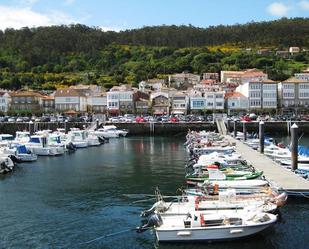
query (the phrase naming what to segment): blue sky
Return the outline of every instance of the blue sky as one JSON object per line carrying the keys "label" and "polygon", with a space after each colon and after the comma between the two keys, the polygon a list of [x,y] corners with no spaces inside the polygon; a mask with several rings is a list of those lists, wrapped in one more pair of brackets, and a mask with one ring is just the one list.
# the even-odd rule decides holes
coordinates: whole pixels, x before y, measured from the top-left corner
{"label": "blue sky", "polygon": [[4,29],[9,27],[18,28],[26,26],[42,26],[77,23],[100,27],[104,30],[121,30],[135,28],[152,25],[173,24],[179,25],[184,24],[190,24],[201,27],[207,27],[211,25],[243,23],[254,21],[274,20],[283,17],[309,17],[309,0],[198,0],[9,0],[0,0],[0,29]]}

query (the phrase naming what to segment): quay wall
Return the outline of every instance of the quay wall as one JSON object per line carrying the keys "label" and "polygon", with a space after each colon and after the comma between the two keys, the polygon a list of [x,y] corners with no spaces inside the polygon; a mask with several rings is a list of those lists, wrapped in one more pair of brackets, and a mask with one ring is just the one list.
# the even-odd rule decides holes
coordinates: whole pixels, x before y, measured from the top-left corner
{"label": "quay wall", "polygon": [[[146,136],[159,135],[169,136],[182,135],[187,133],[188,129],[199,131],[200,130],[208,130],[212,131],[216,130],[216,124],[212,122],[201,122],[179,123],[165,123],[158,122],[154,123],[115,123],[116,126],[121,129],[125,129],[129,130],[129,135],[142,135]],[[67,130],[74,127],[81,129],[90,125],[90,123],[82,122],[69,122],[65,123],[55,122],[36,122],[30,125],[29,123],[20,123],[0,122],[0,133],[12,134],[14,135],[16,131],[33,131],[47,129],[54,131],[58,128],[63,128],[67,127]],[[288,123],[284,121],[265,121],[265,132],[268,133],[287,135],[288,133]],[[296,123],[299,127],[299,132],[302,133],[309,134],[309,121],[297,121]],[[246,124],[248,132],[258,132],[259,124],[258,122],[247,122]],[[237,122],[237,131],[243,131],[243,125],[241,122]],[[229,122],[228,128],[231,132],[233,129],[233,122]],[[294,123],[293,121],[290,125]]]}

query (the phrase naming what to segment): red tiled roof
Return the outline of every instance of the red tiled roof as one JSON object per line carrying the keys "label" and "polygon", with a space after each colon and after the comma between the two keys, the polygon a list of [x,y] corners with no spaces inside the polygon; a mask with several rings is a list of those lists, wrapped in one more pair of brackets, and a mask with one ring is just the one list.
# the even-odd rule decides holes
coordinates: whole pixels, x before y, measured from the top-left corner
{"label": "red tiled roof", "polygon": [[229,93],[225,93],[225,99],[233,97],[246,97],[244,95],[238,92],[227,92]]}

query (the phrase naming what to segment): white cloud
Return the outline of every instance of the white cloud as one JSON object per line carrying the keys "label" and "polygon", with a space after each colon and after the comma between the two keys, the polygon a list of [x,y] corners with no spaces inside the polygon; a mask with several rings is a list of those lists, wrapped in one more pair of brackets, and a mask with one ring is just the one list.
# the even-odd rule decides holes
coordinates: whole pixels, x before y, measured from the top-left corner
{"label": "white cloud", "polygon": [[299,2],[300,7],[305,10],[309,10],[309,1],[307,0],[303,0]]}
{"label": "white cloud", "polygon": [[267,7],[267,11],[272,15],[280,17],[285,16],[287,16],[288,13],[290,9],[291,8],[283,3],[279,2],[275,2],[271,4]]}
{"label": "white cloud", "polygon": [[0,29],[3,30],[6,28],[13,28],[18,29],[24,27],[51,26],[49,25],[66,24],[76,23],[79,22],[72,17],[64,13],[57,11],[51,11],[47,13],[40,13],[33,10],[29,7],[15,7],[1,6],[0,4]]}
{"label": "white cloud", "polygon": [[64,0],[64,4],[69,5],[73,4],[75,1],[76,0]]}
{"label": "white cloud", "polygon": [[103,31],[113,31],[118,32],[122,30],[119,28],[114,27],[100,26],[99,28]]}

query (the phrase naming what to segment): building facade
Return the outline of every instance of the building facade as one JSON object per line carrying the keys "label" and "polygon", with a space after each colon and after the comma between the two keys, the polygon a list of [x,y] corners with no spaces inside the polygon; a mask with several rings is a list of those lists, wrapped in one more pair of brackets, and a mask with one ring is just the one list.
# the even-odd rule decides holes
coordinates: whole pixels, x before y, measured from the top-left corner
{"label": "building facade", "polygon": [[186,115],[188,111],[189,103],[189,99],[187,95],[183,92],[182,92],[178,91],[180,92],[175,93],[172,98],[172,114],[182,115]]}
{"label": "building facade", "polygon": [[9,95],[11,95],[11,103],[10,110],[13,111],[38,112],[42,111],[41,106],[42,108],[42,99],[43,95],[41,93],[33,91],[16,91],[18,92],[13,92]]}
{"label": "building facade", "polygon": [[228,112],[228,114],[232,114],[233,112],[237,112],[243,110],[247,110],[249,109],[249,105],[248,98],[246,97],[242,94],[238,92],[234,92],[232,93],[226,93],[225,96],[225,106]]}
{"label": "building facade", "polygon": [[150,97],[152,105],[152,111],[154,115],[169,115],[170,111],[170,101],[168,93],[162,92],[153,92]]}
{"label": "building facade", "polygon": [[297,114],[298,112],[302,112],[306,111],[309,106],[309,80],[301,79],[294,77],[292,77],[285,81],[279,83],[278,86],[278,92],[279,106],[282,112],[286,111],[287,112],[293,112]]}
{"label": "building facade", "polygon": [[238,92],[245,96],[248,100],[249,106],[248,105],[249,110],[270,109],[276,109],[277,107],[277,83],[271,80],[265,80],[261,81],[254,81],[248,82],[237,87],[236,90]]}
{"label": "building facade", "polygon": [[116,86],[112,88],[111,88],[109,92],[107,92],[107,106],[108,112],[110,115],[124,113],[133,113],[134,111],[134,106],[133,95],[134,93],[131,87],[126,85],[121,85],[123,86]]}
{"label": "building facade", "polygon": [[72,88],[69,88],[65,89],[61,89],[56,91],[54,95],[55,101],[55,109],[59,111],[67,111],[72,110],[78,112],[86,112],[87,110],[87,99],[84,93],[83,93]]}

